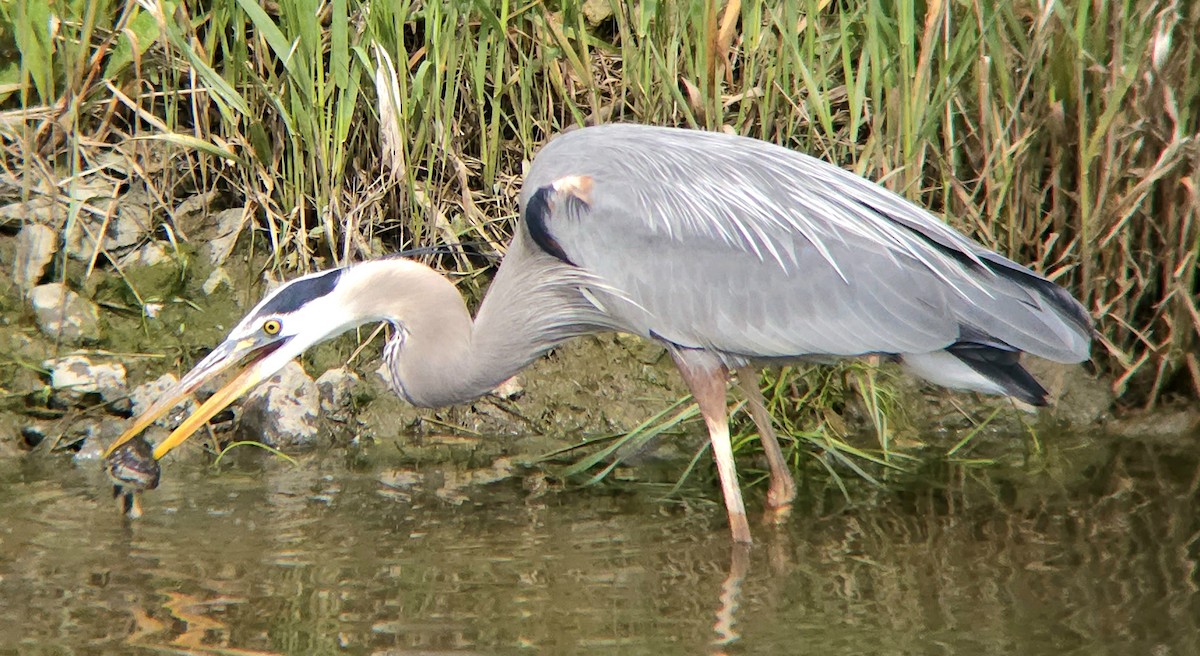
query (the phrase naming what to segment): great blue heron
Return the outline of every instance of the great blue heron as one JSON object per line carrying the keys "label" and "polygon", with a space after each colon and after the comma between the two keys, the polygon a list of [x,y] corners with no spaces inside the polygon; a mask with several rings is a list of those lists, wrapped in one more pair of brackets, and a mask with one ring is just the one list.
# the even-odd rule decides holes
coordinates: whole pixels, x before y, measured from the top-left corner
{"label": "great blue heron", "polygon": [[796,490],[754,376],[756,366],[876,354],[897,362],[913,374],[940,385],[1011,396],[1034,405],[1045,404],[1047,392],[1018,362],[1022,352],[1065,363],[1086,360],[1093,328],[1087,311],[1060,286],[955,232],[926,211],[878,185],[820,160],[756,139],[693,130],[618,124],[579,129],[558,136],[542,149],[531,166],[520,196],[521,220],[505,258],[473,320],[451,281],[421,263],[399,258],[366,262],[297,278],[268,295],[205,357],[108,449],[110,453],[220,371],[249,356],[250,366],[202,405],[153,451],[159,459],[231,402],[311,346],[364,323],[386,321],[395,329],[384,353],[393,389],[413,405],[438,408],[480,398],[551,348],[569,338],[600,331],[622,331],[655,340],[667,348],[693,394],[707,427],[735,542],[751,541],[729,438],[726,387],[731,371],[745,395],[770,467],[767,507],[788,507]]}

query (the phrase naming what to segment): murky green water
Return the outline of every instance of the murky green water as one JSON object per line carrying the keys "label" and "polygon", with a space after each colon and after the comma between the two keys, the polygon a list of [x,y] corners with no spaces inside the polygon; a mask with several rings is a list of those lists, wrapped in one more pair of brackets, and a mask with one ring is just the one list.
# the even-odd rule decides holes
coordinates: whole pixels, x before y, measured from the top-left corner
{"label": "murky green water", "polygon": [[164,487],[146,497],[146,517],[129,526],[120,519],[99,477],[42,456],[0,465],[0,653],[9,654],[690,654],[1200,654],[1200,523],[1196,440],[1158,445],[1125,441],[1091,449],[1077,475],[1033,476],[1037,488],[975,481],[973,470],[954,470],[885,504],[864,503],[839,512],[800,510],[785,530],[758,529],[758,542],[745,559],[731,549],[720,510],[710,504],[660,504],[650,494],[576,490],[531,498],[516,480],[489,486],[459,507],[420,491],[407,500],[379,482],[389,473],[374,466],[351,468],[336,456],[308,458],[298,470],[276,464],[215,474],[195,465],[174,464],[165,470]]}

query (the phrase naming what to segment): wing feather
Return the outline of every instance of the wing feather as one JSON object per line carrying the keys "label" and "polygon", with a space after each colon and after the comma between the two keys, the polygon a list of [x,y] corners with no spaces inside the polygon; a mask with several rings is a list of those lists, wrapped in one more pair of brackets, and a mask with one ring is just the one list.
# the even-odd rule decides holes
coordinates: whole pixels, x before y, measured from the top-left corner
{"label": "wing feather", "polygon": [[880,186],[819,160],[761,141],[716,133],[626,125],[579,129],[559,137],[545,147],[531,167],[523,192],[523,204],[537,190],[568,176],[587,176],[592,184],[586,209],[552,214],[545,225],[570,261],[620,293],[593,292],[618,323],[631,332],[658,336],[684,346],[713,349],[749,357],[931,352],[961,340],[964,329],[1017,349],[1064,361],[1086,358],[1091,320],[1066,292],[1034,273],[960,235],[928,213]]}

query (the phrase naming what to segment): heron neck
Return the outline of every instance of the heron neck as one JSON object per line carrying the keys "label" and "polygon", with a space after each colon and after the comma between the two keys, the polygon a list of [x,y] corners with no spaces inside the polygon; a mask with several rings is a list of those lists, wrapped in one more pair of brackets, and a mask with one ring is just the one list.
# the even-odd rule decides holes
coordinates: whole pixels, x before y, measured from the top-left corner
{"label": "heron neck", "polygon": [[387,296],[390,306],[384,318],[396,325],[401,335],[389,344],[385,358],[394,390],[415,405],[423,407],[444,407],[483,397],[549,349],[572,336],[591,331],[581,314],[578,289],[537,266],[521,266],[512,249],[500,268],[473,321],[458,290],[446,278],[425,266],[411,262],[399,268],[399,275],[388,276],[387,290],[373,282],[371,297]]}

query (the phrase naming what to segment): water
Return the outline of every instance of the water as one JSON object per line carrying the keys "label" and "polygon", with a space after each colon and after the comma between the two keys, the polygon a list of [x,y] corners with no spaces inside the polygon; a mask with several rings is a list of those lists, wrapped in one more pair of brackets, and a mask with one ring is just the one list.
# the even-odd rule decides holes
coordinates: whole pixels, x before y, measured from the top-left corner
{"label": "water", "polygon": [[702,501],[664,504],[647,488],[555,491],[533,499],[517,479],[486,486],[458,507],[422,490],[403,495],[379,482],[390,477],[385,465],[350,465],[335,454],[306,458],[297,470],[276,462],[217,474],[190,463],[166,467],[163,487],[145,497],[146,517],[131,524],[121,521],[98,476],[41,455],[0,466],[0,654],[375,654],[379,655],[592,654],[1200,654],[1200,517],[1196,506],[1200,475],[1195,438],[1185,442],[1114,441],[1045,459],[1026,477],[950,467],[882,503],[804,504],[785,528],[756,527],[758,543],[747,555],[730,546],[719,507]]}

